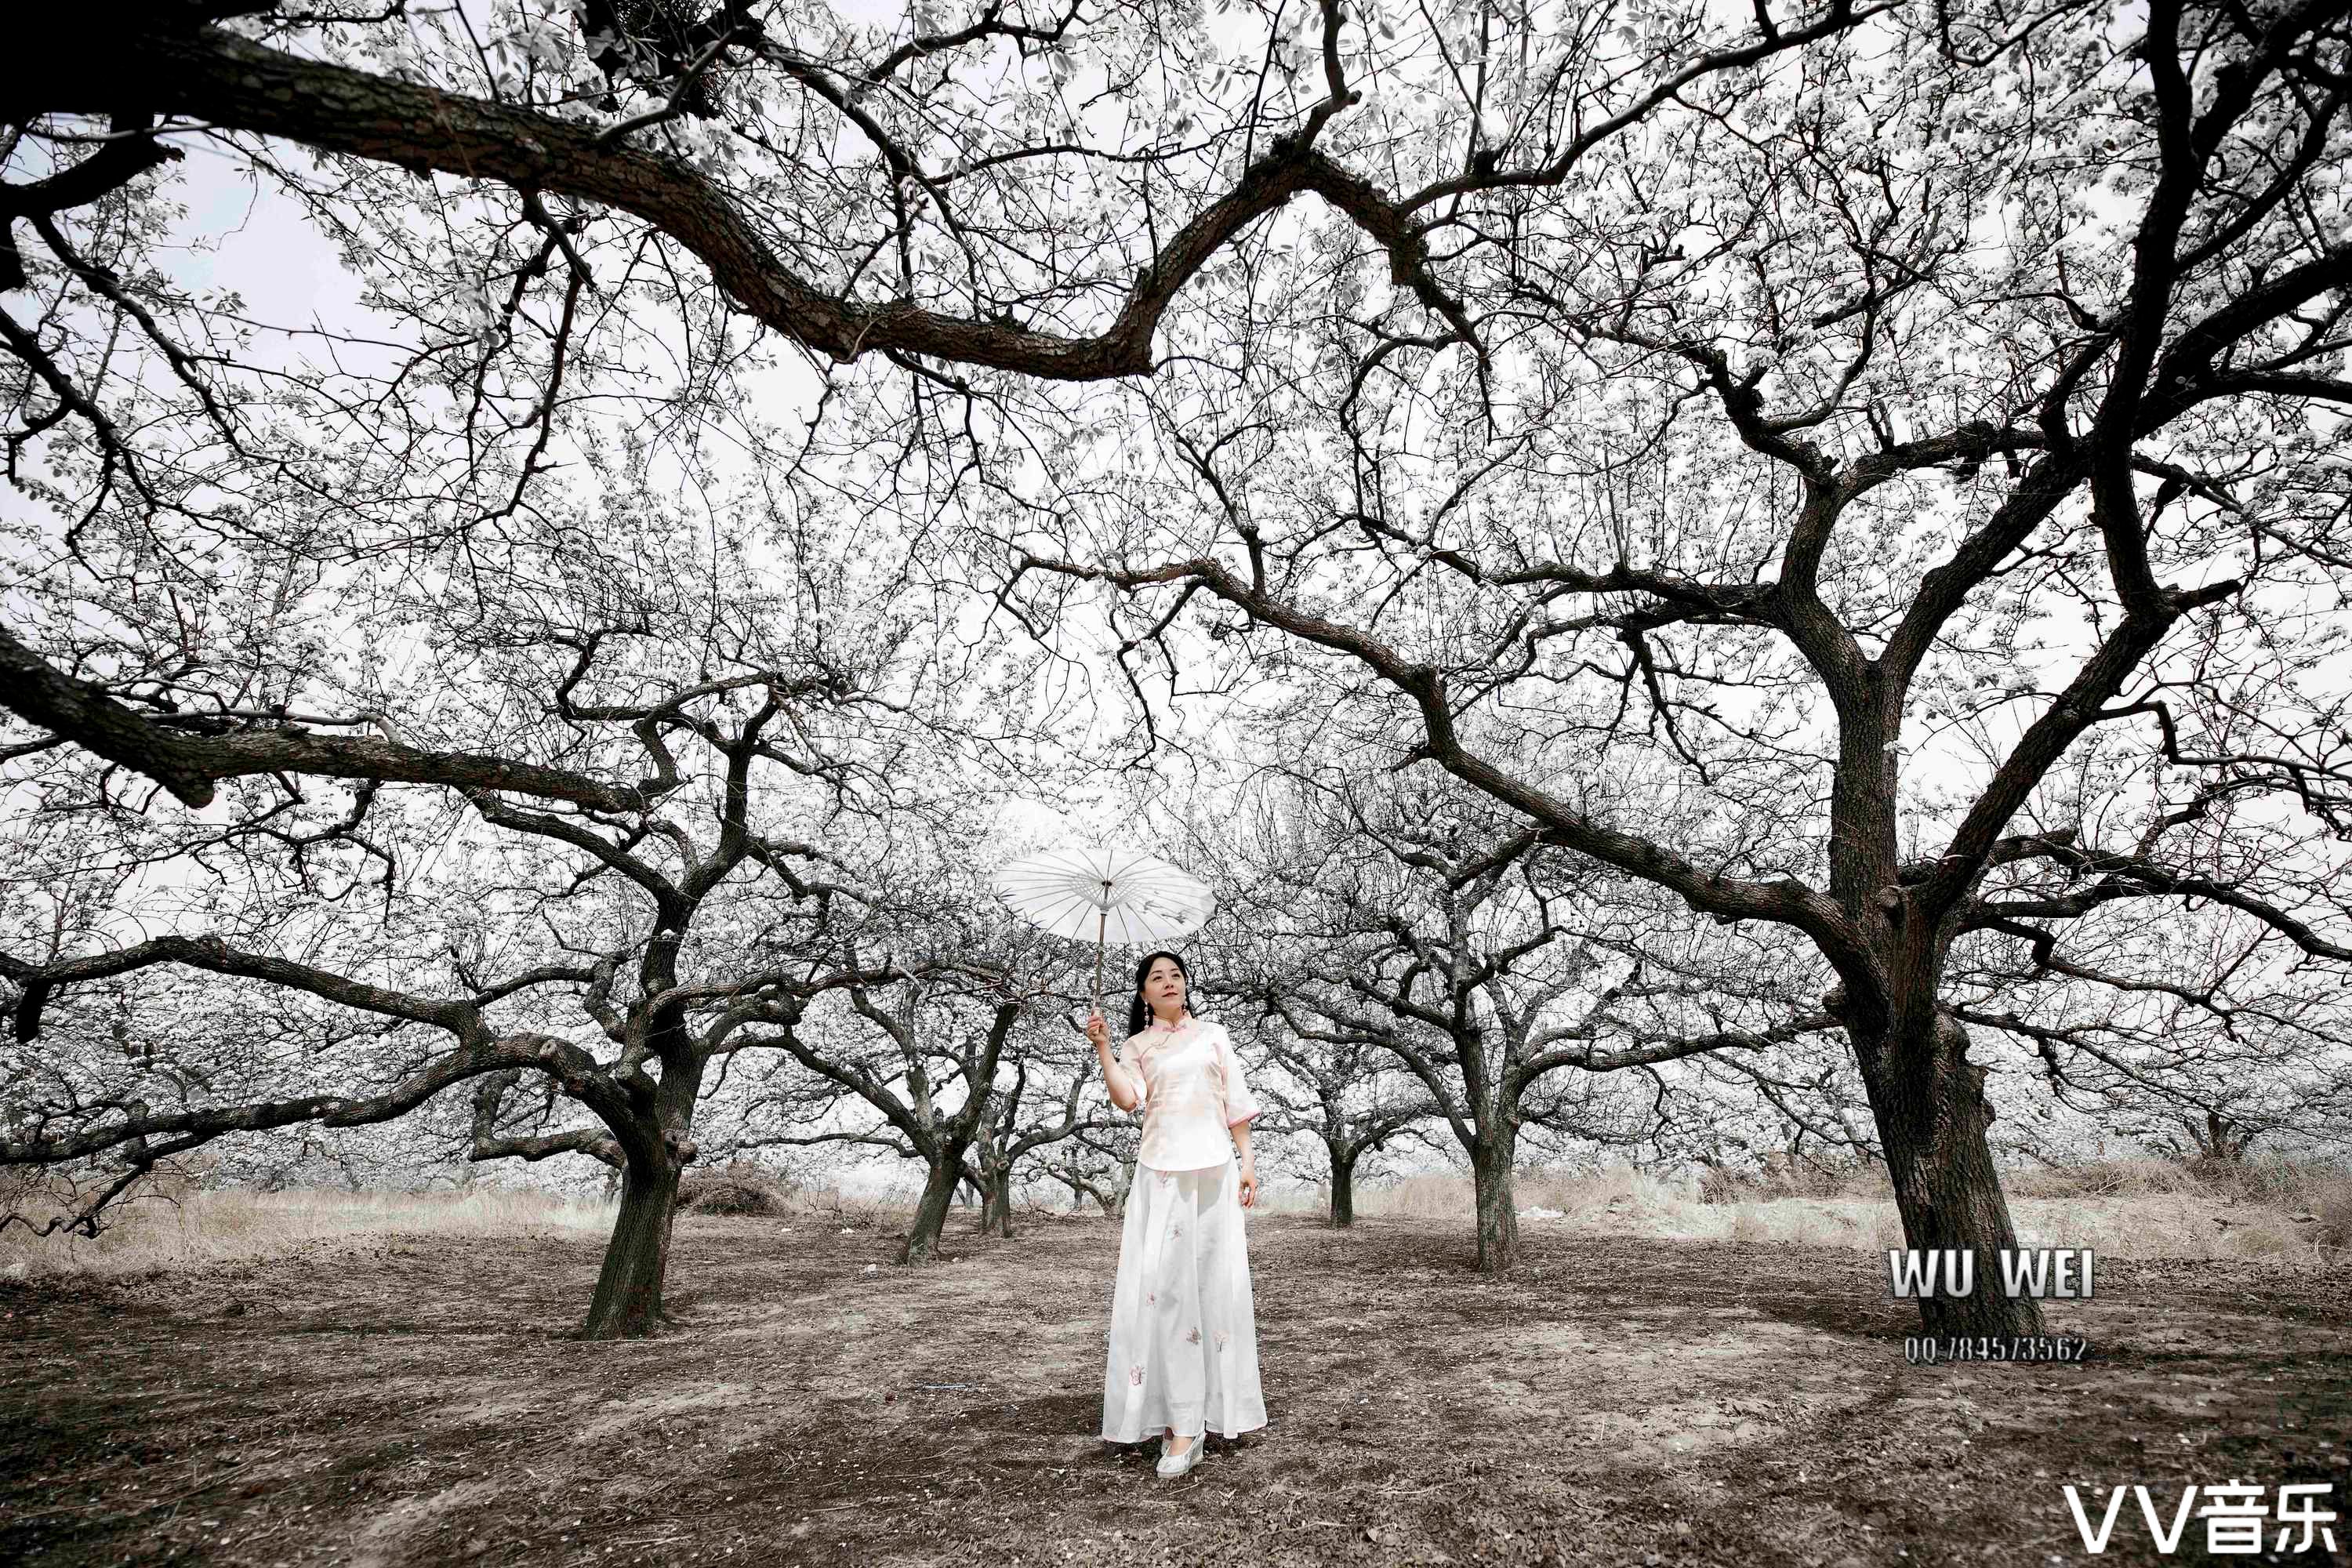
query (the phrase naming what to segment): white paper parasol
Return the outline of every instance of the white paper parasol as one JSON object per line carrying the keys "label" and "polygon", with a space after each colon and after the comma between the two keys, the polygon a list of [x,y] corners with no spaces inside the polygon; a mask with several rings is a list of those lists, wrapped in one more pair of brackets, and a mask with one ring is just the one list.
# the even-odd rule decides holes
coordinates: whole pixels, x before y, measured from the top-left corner
{"label": "white paper parasol", "polygon": [[1191,933],[1202,927],[1215,904],[1209,887],[1160,858],[1135,851],[1090,846],[1075,846],[1024,858],[996,870],[991,882],[1014,910],[1049,933],[1074,938],[1095,937],[1098,945],[1094,986],[1095,1010],[1098,1011],[1104,944],[1113,938],[1127,945],[1160,942]]}

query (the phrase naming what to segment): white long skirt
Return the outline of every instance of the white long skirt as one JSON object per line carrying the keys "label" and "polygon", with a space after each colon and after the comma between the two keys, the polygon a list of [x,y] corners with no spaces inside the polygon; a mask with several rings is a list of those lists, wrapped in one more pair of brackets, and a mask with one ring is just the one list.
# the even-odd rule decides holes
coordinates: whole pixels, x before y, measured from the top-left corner
{"label": "white long skirt", "polygon": [[1229,1438],[1267,1425],[1260,1383],[1244,1211],[1238,1198],[1238,1160],[1230,1155],[1223,1166],[1161,1172],[1139,1163],[1127,1204],[1114,1290],[1106,1364],[1101,1438],[1129,1444],[1160,1436],[1167,1429],[1196,1437],[1211,1428]]}

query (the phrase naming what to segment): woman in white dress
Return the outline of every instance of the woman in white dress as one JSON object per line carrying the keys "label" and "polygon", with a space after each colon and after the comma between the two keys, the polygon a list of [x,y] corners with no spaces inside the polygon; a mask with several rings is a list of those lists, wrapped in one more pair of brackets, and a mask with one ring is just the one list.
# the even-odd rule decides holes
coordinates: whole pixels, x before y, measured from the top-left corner
{"label": "woman in white dress", "polygon": [[1189,975],[1181,957],[1164,951],[1143,958],[1130,999],[1129,1035],[1114,1058],[1102,1016],[1090,1015],[1087,1026],[1115,1106],[1146,1112],[1138,1163],[1127,1202],[1109,1326],[1101,1436],[1105,1441],[1133,1444],[1158,1428],[1163,1436],[1158,1475],[1181,1477],[1201,1461],[1210,1428],[1230,1438],[1265,1426],[1244,1215],[1258,1195],[1249,1123],[1259,1112],[1229,1035],[1221,1024],[1193,1016],[1186,1005]]}

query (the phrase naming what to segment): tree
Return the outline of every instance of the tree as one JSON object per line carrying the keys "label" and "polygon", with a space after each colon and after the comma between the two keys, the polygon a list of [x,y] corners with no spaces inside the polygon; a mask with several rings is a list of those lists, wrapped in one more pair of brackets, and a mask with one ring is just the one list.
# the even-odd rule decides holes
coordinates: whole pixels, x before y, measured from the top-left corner
{"label": "tree", "polygon": [[[950,1013],[941,1027],[925,1028],[917,1011],[918,991],[899,1013],[886,1012],[862,989],[851,993],[856,1011],[887,1037],[902,1067],[887,1077],[856,1061],[837,1066],[805,1049],[793,1053],[806,1069],[826,1075],[881,1113],[888,1129],[859,1135],[857,1141],[887,1147],[924,1163],[927,1179],[900,1254],[901,1263],[921,1263],[937,1258],[940,1233],[960,1185],[977,1175],[967,1162],[993,1110],[999,1066],[1009,1066],[1008,1045],[1022,1005],[1011,996],[998,999],[985,1016],[986,1028],[963,1029]],[[953,1086],[963,1090],[961,1103],[952,1110],[937,1100],[937,1092]],[[903,1098],[888,1083],[901,1077],[907,1088]],[[983,1199],[983,1231],[988,1185],[977,1179]]]}
{"label": "tree", "polygon": [[1734,1048],[1758,1051],[1833,1023],[1815,1009],[1746,1030],[1726,1016],[1737,1004],[1729,995],[1707,999],[1708,1019],[1697,1029],[1662,1027],[1661,1005],[1685,997],[1689,988],[1643,973],[1645,934],[1610,904],[1607,875],[1575,856],[1536,851],[1535,836],[1508,823],[1486,797],[1446,781],[1411,782],[1368,805],[1352,791],[1291,775],[1275,810],[1261,816],[1260,854],[1241,857],[1286,930],[1307,939],[1265,991],[1265,1003],[1290,1037],[1335,1051],[1379,1050],[1413,1075],[1469,1160],[1474,1182],[1477,1268],[1506,1272],[1518,1258],[1515,1176],[1523,1127],[1572,1133],[1588,1112],[1588,1078]]}
{"label": "tree", "polygon": [[[2352,153],[2347,6],[2331,1],[2243,7],[2161,1],[2120,25],[2108,7],[1910,6],[1683,94],[1689,116],[1652,117],[1582,159],[1571,189],[1511,182],[1549,122],[1507,116],[1507,138],[1454,137],[1452,154],[1494,180],[1445,184],[1415,219],[1451,308],[1426,324],[1359,313],[1364,247],[1329,228],[1265,262],[1253,342],[1310,342],[1318,350],[1225,369],[1250,395],[1226,428],[1169,403],[1171,491],[1087,532],[998,524],[1007,604],[1037,627],[1085,581],[1137,596],[1130,649],[1165,638],[1184,604],[1214,606],[1213,637],[1316,700],[1400,766],[1426,762],[1514,809],[1532,837],[1662,886],[1707,918],[1792,926],[1836,975],[1827,994],[1865,1085],[1910,1246],[1997,1251],[2016,1238],[1988,1144],[1983,1069],[1946,991],[1954,958],[1990,940],[2062,943],[2066,922],[2108,905],[2216,900],[2261,921],[2314,962],[2351,960],[2335,876],[2347,780],[2340,699],[2318,690],[2347,584],[2344,353],[2352,259],[2339,171]],[[2131,772],[2132,821],[2076,816],[2059,763],[2089,744]],[[1992,1292],[1920,1304],[1931,1333],[2032,1332],[2039,1310]],[[2260,816],[2294,850],[2261,864],[2211,850]],[[1505,734],[1542,749],[1537,763],[1498,762]]]}
{"label": "tree", "polygon": [[1353,1225],[1353,1186],[1360,1165],[1407,1141],[1428,1144],[1427,1125],[1442,1113],[1439,1105],[1423,1094],[1400,1091],[1391,1058],[1352,1040],[1331,1043],[1299,1036],[1278,1025],[1279,1007],[1260,1030],[1265,1061],[1282,1070],[1263,1086],[1252,1082],[1258,1098],[1275,1106],[1276,1114],[1254,1125],[1260,1138],[1278,1132],[1304,1132],[1318,1140],[1328,1162],[1328,1221],[1337,1229]]}
{"label": "tree", "polygon": [[1271,1071],[1252,1075],[1253,1094],[1274,1110],[1252,1123],[1256,1139],[1304,1132],[1319,1142],[1326,1159],[1329,1221],[1335,1228],[1352,1226],[1354,1183],[1360,1164],[1407,1140],[1434,1148],[1424,1128],[1444,1112],[1393,1054],[1366,1040],[1297,1031],[1286,1016],[1285,1004],[1311,1006],[1317,969],[1329,966],[1335,931],[1323,919],[1332,846],[1301,830],[1284,810],[1276,792],[1244,793],[1239,804],[1200,792],[1181,799],[1160,837],[1183,844],[1194,868],[1220,895],[1202,942],[1207,951],[1203,994],[1239,1004],[1255,1016],[1233,1020]]}
{"label": "tree", "polygon": [[[709,611],[698,644],[643,636],[683,608],[646,584],[605,580],[614,602],[583,605],[538,589],[512,595],[470,656],[502,679],[483,693],[491,710],[538,708],[521,741],[561,731],[614,773],[633,751],[645,770],[632,811],[520,805],[490,790],[329,789],[310,797],[290,780],[250,780],[209,819],[117,800],[118,771],[92,758],[43,771],[13,829],[21,858],[5,889],[29,939],[0,950],[26,1073],[10,1082],[0,1163],[46,1163],[119,1153],[123,1175],[79,1216],[93,1230],[100,1207],[157,1161],[235,1132],[310,1123],[349,1128],[399,1119],[460,1085],[474,1089],[474,1158],[589,1155],[620,1171],[620,1207],[584,1330],[592,1337],[650,1332],[660,1321],[677,1183],[697,1154],[693,1123],[709,1072],[739,1051],[790,1046],[804,1014],[830,992],[887,984],[912,972],[858,957],[877,932],[902,930],[932,871],[913,823],[988,806],[989,789],[947,752],[916,753],[934,721],[903,691],[905,646],[889,622],[792,646],[795,619],[738,582],[731,605]],[[134,1058],[76,1046],[121,1006],[120,986],[152,976],[163,1015],[143,1037],[178,1042]],[[299,1054],[273,1049],[268,1029],[184,1029],[189,973],[236,982],[229,1000],[305,1043]],[[123,942],[133,924],[168,932]]]}
{"label": "tree", "polygon": [[[1225,69],[1208,19],[987,10],[879,40],[746,5],[591,7],[583,26],[515,10],[473,38],[457,12],[332,15],[195,0],[119,0],[44,18],[0,68],[9,473],[37,516],[16,521],[0,699],[31,726],[19,762],[88,751],[203,802],[222,781],[303,775],[483,788],[623,816],[644,803],[559,730],[538,751],[488,743],[467,702],[320,706],[319,587],[356,573],[420,605],[522,536],[562,538],[596,514],[581,497],[707,494],[722,439],[767,459],[746,496],[789,529],[787,498],[843,488],[943,524],[910,557],[975,547],[1003,611],[1041,633],[1058,607],[1039,571],[1176,593],[1131,628],[1125,653],[1164,648],[1184,605],[1223,604],[1209,631],[1258,679],[1341,678],[1334,721],[1487,790],[1554,843],[1664,887],[1707,918],[1786,923],[1822,955],[1915,1245],[1995,1247],[2011,1237],[1950,971],[1984,942],[2038,942],[2102,907],[2225,899],[2311,957],[2345,958],[2330,883],[2347,776],[2322,605],[2342,589],[2344,6],[2151,6],[2135,39],[2101,7],[1919,4],[1810,11],[1442,6],[1419,23],[1324,5],[1247,41],[1264,68]],[[369,315],[308,363],[282,330],[168,272],[172,153],[195,138],[290,195],[343,255]],[[2137,779],[2137,821],[2082,819],[2053,770],[2107,735]],[[758,418],[780,343],[805,355],[835,450]],[[2032,1308],[1987,1300],[1922,1307],[1939,1332],[2030,1330]],[[2294,853],[2249,866],[2230,855],[2266,795],[2289,803]],[[1144,145],[1106,149],[1060,93],[1137,112]],[[1496,762],[1493,721],[1545,731],[1538,764]]]}
{"label": "tree", "polygon": [[1130,1152],[1123,1156],[1114,1146],[1115,1138],[1103,1132],[1082,1127],[1058,1146],[1059,1160],[1045,1163],[1045,1174],[1071,1188],[1073,1210],[1082,1207],[1086,1198],[1093,1198],[1103,1215],[1120,1219],[1135,1162],[1131,1152],[1137,1137],[1131,1131],[1125,1141]]}
{"label": "tree", "polygon": [[[852,992],[855,1008],[888,1042],[882,1051],[828,1051],[797,1036],[785,1046],[803,1068],[827,1083],[835,1101],[854,1099],[879,1114],[883,1124],[873,1130],[762,1134],[759,1142],[800,1145],[824,1143],[870,1144],[922,1163],[927,1176],[898,1260],[920,1264],[940,1257],[939,1243],[950,1207],[967,1179],[981,1188],[984,1205],[990,1188],[968,1159],[993,1107],[998,1068],[1010,1064],[1008,1043],[1024,1010],[1018,998],[1001,996],[968,1029],[945,994],[931,996],[940,1019],[925,1021],[919,1008],[931,987],[912,980],[897,1009],[885,1009],[862,987]],[[939,1092],[952,1087],[962,1089],[961,1102],[952,1109],[940,1102]]]}
{"label": "tree", "polygon": [[[889,987],[856,980],[844,986],[849,1017],[803,1017],[772,1041],[782,1057],[758,1079],[762,1087],[749,1113],[741,1145],[875,1147],[922,1164],[926,1177],[898,1260],[911,1265],[936,1259],[948,1211],[966,1182],[982,1195],[982,1227],[1011,1236],[1010,1202],[1017,1165],[1023,1156],[1108,1124],[1078,1110],[1084,1080],[1073,1028],[1045,1022],[1043,1008],[1072,960],[1068,945],[1013,919],[982,885],[970,831],[940,835],[919,858],[928,868],[919,890],[898,905],[897,924],[878,935],[897,944],[887,959],[858,959],[870,973],[896,977]],[[1022,1112],[1034,1072],[1041,1082],[1060,1081],[1058,1118],[1024,1121]]]}
{"label": "tree", "polygon": [[[1057,1067],[1067,1075],[1051,1115],[1024,1121],[1023,1112],[1030,1084],[1031,1058],[1025,1056],[1015,1062],[1013,1081],[993,1094],[973,1145],[973,1160],[966,1174],[984,1194],[982,1230],[995,1229],[1003,1239],[1013,1237],[1012,1209],[1015,1178],[1025,1157],[1034,1152],[1055,1150],[1086,1130],[1097,1130],[1101,1121],[1082,1111],[1080,1104],[1087,1075],[1077,1060]],[[1076,1047],[1066,1044],[1066,1053],[1075,1058]],[[1076,1168],[1065,1165],[1065,1173],[1075,1173]]]}
{"label": "tree", "polygon": [[[32,18],[0,69],[0,350],[7,356],[5,471],[30,510],[13,519],[0,701],[28,727],[0,752],[38,788],[97,758],[106,800],[184,824],[128,784],[145,777],[189,809],[324,809],[316,844],[368,854],[389,785],[434,785],[614,869],[677,828],[667,741],[644,778],[596,734],[623,721],[568,711],[560,670],[531,634],[507,647],[508,586],[555,578],[580,594],[640,578],[702,583],[708,595],[684,615],[557,617],[562,637],[672,639],[677,717],[700,682],[764,679],[714,643],[754,531],[784,540],[802,575],[834,549],[871,558],[870,513],[793,503],[839,493],[813,432],[797,443],[758,413],[793,351],[824,378],[814,404],[867,407],[895,428],[886,396],[837,369],[877,360],[902,378],[919,416],[864,491],[878,507],[929,479],[1002,488],[998,458],[969,462],[923,438],[929,422],[1013,405],[990,374],[1073,384],[1144,374],[1176,300],[1263,220],[1310,192],[1377,240],[1417,299],[1438,300],[1410,210],[1318,142],[1363,96],[1350,81],[1423,74],[1387,17],[1245,7],[1261,68],[1157,75],[1150,68],[1229,53],[1202,19],[1003,5],[885,36],[770,5],[591,4],[577,14],[316,10],[237,0],[115,0]],[[1622,37],[1513,18],[1521,65],[1577,132],[1517,183],[1549,184],[1685,88],[1854,25],[1841,0],[1818,16],[1718,28],[1697,5]],[[351,299],[341,320],[278,321],[173,262],[192,151],[265,191],[341,262]],[[1071,100],[1083,91],[1150,124],[1139,146],[1100,144]],[[31,997],[57,986],[57,949],[15,960]],[[365,994],[408,1026],[450,997]],[[523,723],[499,703],[543,704],[553,690],[560,723]],[[494,1105],[479,1123],[495,1144],[514,1119]],[[1474,16],[1459,6],[1430,25],[1454,38]],[[404,685],[385,676],[425,649],[424,675]],[[728,444],[761,460],[749,475],[717,456]],[[304,795],[314,779],[348,781],[350,796]],[[698,528],[723,543],[701,554],[677,547]]]}

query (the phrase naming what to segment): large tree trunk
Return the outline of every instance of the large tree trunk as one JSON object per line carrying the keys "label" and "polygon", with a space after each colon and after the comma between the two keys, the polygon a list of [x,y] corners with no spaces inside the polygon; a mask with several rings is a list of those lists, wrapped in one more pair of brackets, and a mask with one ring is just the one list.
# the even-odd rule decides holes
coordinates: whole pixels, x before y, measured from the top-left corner
{"label": "large tree trunk", "polygon": [[989,1185],[985,1188],[982,1230],[984,1235],[992,1226],[1003,1238],[1009,1239],[1013,1237],[1011,1173],[1009,1167],[988,1172]]}
{"label": "large tree trunk", "polygon": [[1516,1153],[1516,1131],[1504,1128],[1489,1131],[1471,1152],[1476,1204],[1477,1235],[1477,1268],[1481,1273],[1502,1273],[1517,1265],[1520,1254],[1513,1176]]}
{"label": "large tree trunk", "polygon": [[1349,1227],[1352,1224],[1353,1215],[1352,1194],[1356,1156],[1332,1145],[1331,1152],[1330,1206],[1330,1224],[1335,1227]]}
{"label": "large tree trunk", "polygon": [[1973,1291],[1966,1298],[1923,1296],[1918,1302],[1924,1329],[1932,1337],[2026,1334],[2042,1331],[2039,1309],[2031,1300],[2010,1300],[2003,1293],[1999,1253],[2017,1244],[1986,1134],[1993,1114],[1982,1090],[1984,1069],[1967,1060],[1968,1033],[1938,1002],[1950,927],[1927,921],[1906,898],[1898,853],[1899,691],[1874,676],[1842,701],[1841,755],[1832,787],[1831,890],[1848,917],[1877,951],[1879,974],[1857,993],[1841,984],[1822,999],[1843,1021],[1864,1081],[1909,1248],[1969,1250],[1974,1257]]}
{"label": "large tree trunk", "polygon": [[[663,1070],[641,1109],[650,1114],[625,1125],[605,1120],[622,1151],[623,1169],[620,1204],[583,1335],[590,1340],[651,1336],[669,1319],[664,1299],[669,1247],[682,1173],[698,1156],[690,1134],[705,1064],[702,1058],[685,1049],[682,1020],[675,1006],[664,1005],[647,1026]],[[642,978],[653,982],[648,990],[675,985],[673,970],[650,961]],[[675,943],[656,938],[653,952],[675,956]]]}
{"label": "large tree trunk", "polygon": [[683,1163],[665,1149],[660,1154],[630,1157],[622,1174],[621,1202],[583,1334],[590,1340],[639,1337],[653,1335],[665,1317],[663,1295],[670,1238]]}
{"label": "large tree trunk", "polygon": [[934,1160],[898,1261],[910,1265],[932,1260],[940,1256],[940,1238],[949,1210],[959,1192],[962,1180],[961,1150]]}
{"label": "large tree trunk", "polygon": [[1975,1259],[1973,1294],[1964,1298],[1925,1296],[1918,1302],[1925,1332],[1939,1336],[2038,1334],[2043,1331],[2038,1304],[2030,1298],[2010,1299],[2002,1293],[2000,1253],[2018,1244],[1986,1133],[1994,1114],[1982,1090],[1984,1070],[1965,1058],[1969,1037],[1957,1020],[1938,1013],[1930,1039],[1895,1041],[1862,1053],[1866,1082],[1908,1247],[1915,1249],[1971,1249]]}

